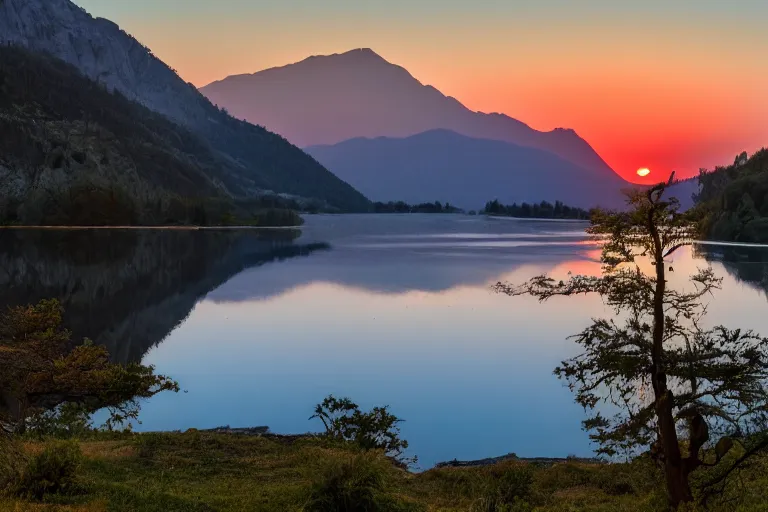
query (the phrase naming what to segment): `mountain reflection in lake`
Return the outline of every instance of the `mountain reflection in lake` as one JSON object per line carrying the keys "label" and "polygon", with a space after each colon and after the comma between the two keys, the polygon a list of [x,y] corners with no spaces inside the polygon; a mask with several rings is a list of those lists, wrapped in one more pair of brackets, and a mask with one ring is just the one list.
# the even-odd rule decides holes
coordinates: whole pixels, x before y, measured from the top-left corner
{"label": "mountain reflection in lake", "polygon": [[114,360],[122,362],[140,361],[149,349],[162,341],[189,313],[199,299],[244,269],[283,259],[306,254],[325,248],[324,244],[294,244],[301,232],[293,230],[257,231],[123,230],[0,230],[0,307],[35,303],[44,298],[58,298],[65,309],[64,323],[72,332],[75,340],[87,337],[108,348]]}
{"label": "mountain reflection in lake", "polygon": [[[67,308],[67,321],[77,336],[88,336],[108,346],[118,360],[142,360],[177,379],[188,393],[158,395],[143,407],[141,430],[267,425],[275,432],[303,432],[321,427],[307,420],[314,405],[328,394],[349,395],[364,407],[388,403],[395,414],[406,419],[401,429],[423,468],[441,460],[481,458],[515,452],[523,456],[591,455],[587,436],[580,428],[583,412],[551,370],[564,358],[574,355],[577,347],[566,338],[586,326],[592,316],[608,314],[598,297],[559,299],[543,304],[526,297],[511,298],[494,295],[488,288],[499,279],[519,282],[544,271],[565,278],[568,272],[598,274],[599,249],[587,241],[580,223],[526,221],[445,215],[372,215],[364,216],[310,216],[302,232],[266,231],[0,232],[0,306],[30,302],[46,297],[59,297]],[[679,286],[696,267],[711,264],[724,279],[722,291],[711,301],[709,321],[768,333],[766,251],[745,253],[733,248],[707,246],[681,252],[673,263],[672,283]]]}

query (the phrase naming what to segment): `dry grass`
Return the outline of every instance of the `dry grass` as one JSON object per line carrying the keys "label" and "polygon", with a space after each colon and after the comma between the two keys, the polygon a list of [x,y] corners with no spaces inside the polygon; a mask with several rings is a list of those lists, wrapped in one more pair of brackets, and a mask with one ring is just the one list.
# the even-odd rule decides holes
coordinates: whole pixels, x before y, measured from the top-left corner
{"label": "dry grass", "polygon": [[[357,453],[349,447],[333,445],[319,439],[297,440],[289,443],[265,438],[189,432],[181,434],[155,434],[129,435],[81,442],[86,461],[82,476],[85,494],[73,496],[52,496],[43,504],[0,498],[0,511],[114,511],[147,512],[244,511],[285,512],[302,510],[313,488],[331,466],[350,460]],[[387,464],[385,479],[388,493],[398,501],[413,507],[407,510],[455,512],[474,512],[492,496],[522,495],[527,508],[495,509],[530,512],[651,512],[664,509],[663,491],[657,473],[649,463],[639,461],[631,464],[610,465],[565,463],[547,467],[533,467],[517,462],[508,462],[489,467],[471,468],[446,468],[413,475]],[[733,491],[741,497],[741,503],[714,510],[733,512],[756,512],[768,502],[768,463],[764,461],[743,482],[746,487]],[[29,454],[41,451],[41,443],[25,443],[25,449]]]}

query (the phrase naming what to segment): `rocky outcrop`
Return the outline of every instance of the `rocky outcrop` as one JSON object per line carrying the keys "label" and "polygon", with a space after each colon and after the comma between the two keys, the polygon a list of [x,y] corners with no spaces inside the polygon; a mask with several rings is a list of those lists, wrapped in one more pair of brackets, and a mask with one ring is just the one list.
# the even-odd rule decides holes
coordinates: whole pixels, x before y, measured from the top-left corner
{"label": "rocky outcrop", "polygon": [[603,462],[599,459],[593,458],[582,458],[576,457],[558,458],[536,457],[529,458],[519,457],[516,454],[513,453],[502,456],[470,461],[460,461],[456,459],[451,461],[436,463],[435,469],[450,467],[469,467],[488,466],[504,462],[515,461],[547,466],[560,463],[570,462],[595,464]]}
{"label": "rocky outcrop", "polygon": [[85,75],[104,84],[110,89],[116,89],[130,99],[134,100],[183,124],[193,125],[205,120],[206,116],[205,100],[198,94],[194,86],[185,83],[165,64],[153,55],[151,51],[110,21],[92,17],[84,10],[68,0],[2,0],[0,4],[0,43],[20,45],[35,51],[48,53],[75,66]]}

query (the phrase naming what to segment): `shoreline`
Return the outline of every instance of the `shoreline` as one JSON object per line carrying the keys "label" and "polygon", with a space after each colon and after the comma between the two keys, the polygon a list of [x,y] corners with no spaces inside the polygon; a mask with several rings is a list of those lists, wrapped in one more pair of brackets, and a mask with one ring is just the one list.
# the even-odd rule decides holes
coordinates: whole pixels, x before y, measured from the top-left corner
{"label": "shoreline", "polygon": [[0,226],[0,230],[59,230],[63,231],[68,230],[169,230],[194,231],[201,230],[277,230],[300,229],[303,225],[289,226],[171,226],[86,226],[55,226],[14,225],[10,226]]}
{"label": "shoreline", "polygon": [[[591,464],[604,464],[604,461],[595,457],[578,457],[574,456],[560,457],[521,457],[514,453],[510,453],[500,456],[469,460],[461,460],[455,459],[437,462],[425,470],[447,468],[478,467],[490,466],[509,461],[514,461],[545,466],[549,466],[561,463],[571,462]],[[196,429],[143,432],[134,432],[139,435],[146,434],[183,434],[193,432],[212,434],[228,435],[238,437],[256,437],[288,443],[306,439],[319,439],[323,437],[322,433],[283,434],[271,432],[268,426],[244,427],[219,426],[207,429]]]}

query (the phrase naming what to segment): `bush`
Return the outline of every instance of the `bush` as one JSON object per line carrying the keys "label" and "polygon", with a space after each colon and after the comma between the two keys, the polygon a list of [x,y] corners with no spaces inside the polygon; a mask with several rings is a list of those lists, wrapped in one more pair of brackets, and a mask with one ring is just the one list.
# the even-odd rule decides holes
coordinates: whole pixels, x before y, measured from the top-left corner
{"label": "bush", "polygon": [[531,509],[525,500],[530,496],[533,479],[533,468],[526,464],[499,464],[488,468],[489,472],[486,488],[483,495],[473,507],[473,511],[481,512],[511,512],[526,511]]}
{"label": "bush", "polygon": [[399,425],[403,420],[390,413],[388,406],[380,407],[374,407],[370,412],[362,412],[357,404],[346,398],[337,399],[333,395],[329,395],[322,403],[316,406],[315,413],[310,419],[318,418],[322,421],[328,437],[340,441],[353,442],[364,450],[383,450],[385,454],[405,465],[416,462],[416,458],[404,458],[403,453],[408,447],[408,442],[400,437]]}
{"label": "bush", "polygon": [[157,453],[159,449],[164,443],[164,435],[159,433],[141,433],[143,434],[136,434],[135,441],[138,457],[146,459],[152,458]]}
{"label": "bush", "polygon": [[577,487],[589,487],[601,490],[609,496],[636,495],[642,495],[652,492],[662,484],[660,472],[655,468],[651,460],[646,457],[640,457],[631,462],[622,464],[587,465],[571,462],[555,465],[540,474],[537,480],[537,486],[543,494],[549,495],[561,490]]}
{"label": "bush", "polygon": [[54,494],[70,494],[78,488],[78,474],[83,458],[78,443],[71,442],[57,442],[46,446],[42,452],[31,458],[13,486],[13,493],[21,497],[40,500],[47,495]]}
{"label": "bush", "polygon": [[526,501],[518,498],[514,499],[512,503],[504,503],[495,496],[488,496],[483,498],[482,498],[472,506],[470,512],[531,512],[535,509]]}
{"label": "bush", "polygon": [[505,468],[498,473],[495,486],[495,490],[502,503],[509,505],[513,504],[517,499],[525,499],[530,495],[531,487],[533,480],[533,470],[527,465],[516,465]]}
{"label": "bush", "polygon": [[23,452],[19,445],[4,433],[0,430],[0,492],[7,490],[11,485],[16,483],[19,479],[25,460]]}
{"label": "bush", "polygon": [[304,512],[402,512],[423,510],[419,505],[407,503],[390,494],[387,489],[390,472],[394,470],[389,461],[377,453],[363,453],[350,459],[334,461],[323,473],[320,479],[313,484],[309,497],[304,508]]}

